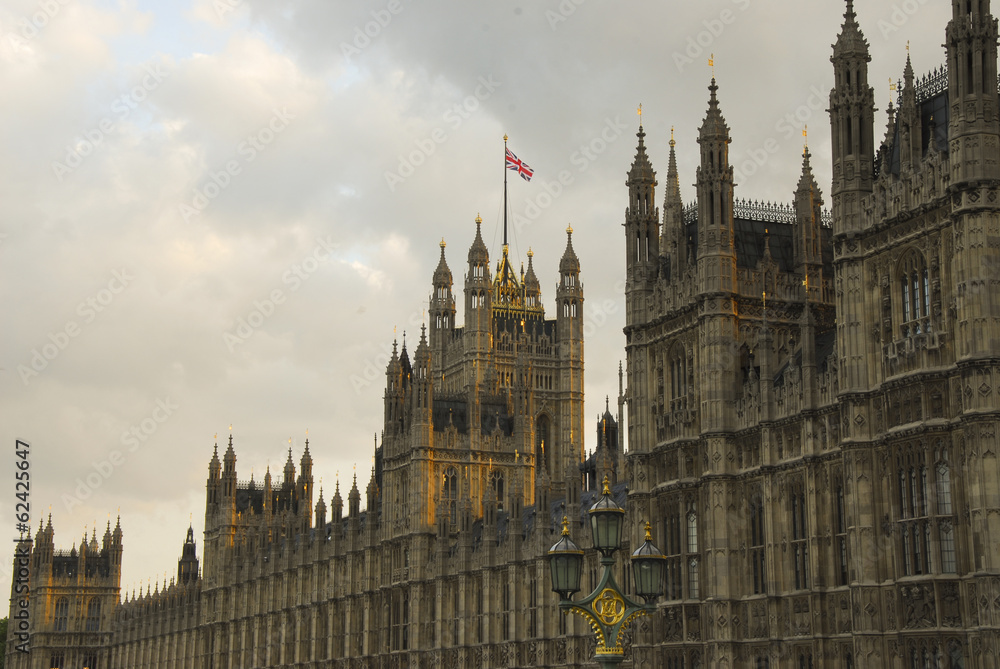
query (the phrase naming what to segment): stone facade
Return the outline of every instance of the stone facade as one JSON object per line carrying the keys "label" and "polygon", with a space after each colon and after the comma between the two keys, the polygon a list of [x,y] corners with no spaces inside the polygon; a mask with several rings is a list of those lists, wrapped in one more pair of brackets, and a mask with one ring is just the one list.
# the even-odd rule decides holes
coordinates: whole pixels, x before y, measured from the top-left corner
{"label": "stone facade", "polygon": [[668,591],[657,619],[645,622],[633,648],[635,667],[996,667],[1000,650],[1000,487],[996,434],[1000,415],[1000,273],[1000,125],[997,114],[997,27],[986,0],[955,0],[946,33],[947,67],[917,82],[908,58],[897,105],[890,105],[885,141],[874,150],[874,94],[868,83],[869,50],[850,1],[832,57],[835,79],[829,105],[833,143],[832,216],[826,216],[806,151],[791,208],[735,202],[727,148],[730,140],[713,79],[708,112],[701,128],[696,208],[683,208],[672,140],[662,221],[652,207],[656,182],[640,128],[638,153],[629,175],[627,307],[629,519],[657,518],[656,542],[668,556]]}
{"label": "stone facade", "polygon": [[[1000,652],[1000,286],[1000,100],[997,93],[997,27],[987,0],[953,0],[945,69],[917,81],[907,60],[898,102],[889,108],[885,138],[876,149],[874,94],[868,83],[869,50],[850,1],[832,57],[836,83],[830,98],[833,174],[829,215],[806,150],[790,207],[735,200],[729,136],[714,78],[700,135],[696,205],[683,206],[672,137],[662,213],[655,206],[657,180],[639,127],[637,152],[626,182],[626,370],[620,372],[617,420],[608,407],[598,423],[596,450],[586,459],[583,434],[583,287],[570,229],[560,267],[555,319],[546,319],[530,251],[527,271],[514,272],[505,248],[493,271],[478,225],[465,270],[463,327],[457,327],[453,281],[442,242],[425,329],[411,357],[404,341],[387,366],[383,432],[366,492],[365,512],[355,477],[344,505],[338,484],[328,507],[321,490],[315,499],[308,441],[297,469],[290,451],[281,478],[238,481],[234,441],[208,464],[203,570],[189,529],[175,580],[119,602],[121,530],[109,528],[100,548],[94,535],[68,554],[54,551],[51,522],[39,531],[32,548],[33,655],[7,654],[8,667],[218,669],[279,666],[361,668],[592,666],[594,639],[583,620],[560,615],[544,557],[565,514],[578,544],[590,543],[583,519],[605,474],[628,512],[628,544],[639,544],[645,519],[667,560],[666,592],[653,616],[639,619],[626,644],[631,667],[647,669],[868,667],[997,669]],[[596,554],[587,552],[583,586],[588,592],[599,576]],[[627,409],[628,453],[618,428]]]}

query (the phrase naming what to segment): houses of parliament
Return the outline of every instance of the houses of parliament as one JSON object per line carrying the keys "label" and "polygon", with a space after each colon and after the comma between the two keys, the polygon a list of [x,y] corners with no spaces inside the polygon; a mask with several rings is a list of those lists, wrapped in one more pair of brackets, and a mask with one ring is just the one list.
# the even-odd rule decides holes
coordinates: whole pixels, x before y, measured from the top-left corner
{"label": "houses of parliament", "polygon": [[[624,666],[637,669],[782,668],[998,669],[1000,662],[1000,102],[998,91],[997,25],[988,0],[952,0],[952,17],[944,30],[945,67],[918,78],[907,58],[897,99],[877,126],[868,44],[850,0],[831,57],[835,82],[829,98],[833,180],[825,200],[805,150],[790,206],[764,206],[735,197],[724,100],[713,77],[697,141],[696,204],[683,205],[673,137],[661,201],[641,125],[624,198],[626,351],[617,400],[598,420],[596,440],[585,449],[583,283],[570,229],[560,263],[554,315],[546,313],[530,253],[526,270],[513,268],[505,246],[492,262],[477,223],[458,296],[443,241],[432,281],[427,326],[413,350],[397,347],[386,369],[383,429],[369,480],[332,493],[314,490],[310,446],[272,478],[240,480],[233,437],[209,459],[201,559],[191,528],[183,542],[176,577],[161,588],[121,599],[120,569],[125,539],[120,525],[56,551],[51,520],[30,541],[30,654],[17,653],[9,636],[5,665],[13,669],[247,669],[261,667],[375,669],[593,667],[594,636],[582,619],[560,613],[545,554],[558,537],[557,520],[569,516],[573,538],[587,548],[586,512],[604,475],[627,512],[626,549],[641,542],[640,519],[651,519],[654,542],[666,556],[666,588],[653,613],[634,622]],[[591,590],[599,573],[597,555],[587,550],[582,588]]]}

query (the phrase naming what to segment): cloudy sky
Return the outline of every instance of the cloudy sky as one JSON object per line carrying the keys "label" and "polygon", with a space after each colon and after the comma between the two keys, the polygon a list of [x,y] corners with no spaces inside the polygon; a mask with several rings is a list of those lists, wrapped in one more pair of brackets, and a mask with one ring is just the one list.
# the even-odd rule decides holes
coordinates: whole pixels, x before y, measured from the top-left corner
{"label": "cloudy sky", "polygon": [[[706,107],[712,52],[722,108],[731,127],[739,197],[788,202],[797,181],[805,123],[820,185],[829,194],[829,135],[826,99],[833,81],[829,56],[845,10],[842,1],[710,0],[694,3],[540,0],[531,3],[412,0],[5,0],[0,12],[0,294],[0,429],[6,485],[0,507],[14,537],[14,440],[30,442],[32,525],[51,508],[58,547],[68,549],[89,528],[120,512],[125,536],[124,589],[173,573],[191,513],[197,535],[203,528],[205,478],[216,432],[221,446],[232,423],[241,480],[282,466],[290,439],[297,463],[308,429],[317,476],[330,496],[337,474],[347,487],[356,463],[361,487],[367,482],[374,436],[381,431],[384,366],[394,336],[416,340],[443,237],[458,291],[478,212],[493,259],[500,250],[504,133],[512,150],[537,170],[535,180],[511,179],[512,253],[523,262],[530,246],[550,310],[567,224],[572,224],[586,292],[586,412],[596,418],[607,394],[617,394],[617,366],[622,356],[625,176],[635,150],[636,108],[641,102],[651,160],[665,178],[671,126],[675,127],[683,197],[692,199],[698,128]],[[908,39],[918,74],[942,64],[947,2],[857,0],[858,17],[873,49],[871,77],[880,109],[889,102],[889,78],[901,76]],[[0,569],[0,591],[9,589],[9,569]],[[0,562],[10,565],[9,541]]]}

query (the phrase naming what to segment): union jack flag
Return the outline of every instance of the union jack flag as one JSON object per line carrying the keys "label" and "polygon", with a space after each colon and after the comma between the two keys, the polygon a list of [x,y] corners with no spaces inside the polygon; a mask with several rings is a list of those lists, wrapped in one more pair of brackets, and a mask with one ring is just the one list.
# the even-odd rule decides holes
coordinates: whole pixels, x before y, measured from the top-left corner
{"label": "union jack flag", "polygon": [[531,168],[524,162],[518,158],[507,148],[505,148],[506,154],[506,165],[507,169],[515,170],[521,177],[527,181],[529,181],[533,175],[533,169]]}

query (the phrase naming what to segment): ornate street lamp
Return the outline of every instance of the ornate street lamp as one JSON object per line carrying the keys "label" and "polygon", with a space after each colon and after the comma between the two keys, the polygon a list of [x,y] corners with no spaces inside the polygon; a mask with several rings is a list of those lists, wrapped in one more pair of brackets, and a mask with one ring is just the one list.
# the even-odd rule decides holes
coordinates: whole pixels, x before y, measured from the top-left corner
{"label": "ornate street lamp", "polygon": [[652,604],[658,596],[662,595],[665,578],[666,557],[651,543],[651,523],[645,522],[645,542],[633,552],[631,558],[636,594],[644,599],[647,604]]}
{"label": "ornate street lamp", "polygon": [[603,496],[589,509],[594,546],[601,554],[602,576],[593,592],[578,602],[572,601],[572,597],[579,589],[583,557],[583,551],[569,538],[568,519],[564,516],[562,538],[549,551],[553,588],[560,596],[560,607],[565,614],[572,612],[585,617],[597,636],[596,661],[605,669],[613,668],[624,660],[621,636],[633,619],[655,609],[654,601],[662,592],[666,559],[651,542],[650,525],[646,522],[646,541],[631,555],[636,591],[647,603],[640,604],[631,600],[622,593],[613,576],[614,552],[619,549],[625,511],[612,500],[608,477],[603,480]]}
{"label": "ornate street lamp", "polygon": [[572,595],[579,591],[582,571],[582,565],[584,552],[569,538],[568,519],[564,515],[562,537],[549,551],[553,591],[557,592],[563,600],[570,600]]}

